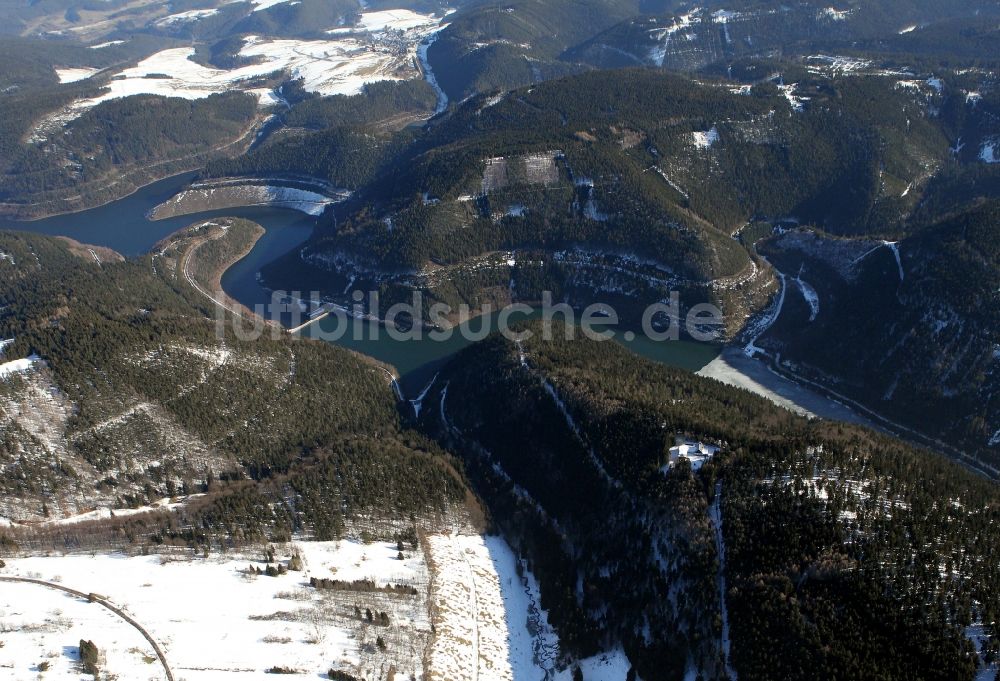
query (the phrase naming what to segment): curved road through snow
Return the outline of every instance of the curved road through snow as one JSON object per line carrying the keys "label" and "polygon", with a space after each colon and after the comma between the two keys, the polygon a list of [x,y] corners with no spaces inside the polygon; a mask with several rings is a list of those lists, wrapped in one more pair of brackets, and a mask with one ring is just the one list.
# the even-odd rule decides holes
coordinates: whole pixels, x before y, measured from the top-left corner
{"label": "curved road through snow", "polygon": [[61,591],[99,605],[109,610],[138,631],[150,644],[162,665],[167,681],[174,681],[174,677],[171,671],[164,653],[160,645],[144,627],[121,609],[101,596],[91,593],[86,593],[58,584],[37,579],[20,577],[0,576],[0,582],[32,584]]}

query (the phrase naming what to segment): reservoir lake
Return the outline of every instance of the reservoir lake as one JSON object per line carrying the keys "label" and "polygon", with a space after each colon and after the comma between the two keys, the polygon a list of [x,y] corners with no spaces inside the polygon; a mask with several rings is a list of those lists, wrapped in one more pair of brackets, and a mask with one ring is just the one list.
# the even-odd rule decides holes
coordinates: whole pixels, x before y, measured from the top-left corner
{"label": "reservoir lake", "polygon": [[[310,238],[317,219],[294,210],[268,207],[232,208],[152,221],[146,217],[152,209],[186,187],[197,174],[190,172],[152,183],[121,199],[92,209],[31,221],[18,221],[0,218],[0,229],[25,231],[55,236],[66,236],[85,244],[105,246],[129,257],[145,254],[160,240],[189,225],[216,217],[240,217],[259,223],[266,231],[248,255],[228,269],[222,277],[222,286],[226,293],[250,309],[270,302],[272,294],[259,283],[257,274],[263,266],[299,247]],[[397,368],[401,389],[409,397],[415,396],[449,358],[472,343],[456,331],[448,340],[397,340],[390,337],[386,329],[366,320],[361,339],[349,333],[331,342],[369,356]],[[719,346],[683,341],[657,342],[640,337],[625,345],[638,354],[658,362],[695,372],[712,362],[720,354]],[[330,316],[302,332],[309,337],[329,336],[338,321]],[[466,326],[474,333],[482,328],[484,323],[496,328],[495,314],[487,318],[472,319]]]}

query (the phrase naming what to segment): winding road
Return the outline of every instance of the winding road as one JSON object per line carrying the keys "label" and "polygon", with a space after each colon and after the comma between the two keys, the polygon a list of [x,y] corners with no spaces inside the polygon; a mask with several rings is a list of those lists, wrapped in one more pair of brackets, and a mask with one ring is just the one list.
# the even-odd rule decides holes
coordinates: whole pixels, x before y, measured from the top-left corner
{"label": "winding road", "polygon": [[164,652],[159,644],[143,626],[120,608],[103,597],[93,593],[86,593],[58,584],[37,579],[20,577],[0,576],[0,582],[31,584],[61,591],[99,605],[109,610],[138,631],[151,645],[163,668],[167,681],[174,681],[174,677],[168,663]]}
{"label": "winding road", "polygon": [[202,287],[197,281],[191,272],[191,264],[193,259],[202,244],[219,239],[226,235],[228,231],[224,230],[212,236],[212,235],[193,241],[182,256],[181,267],[185,280],[200,294],[209,300],[217,306],[241,319],[247,319],[243,314],[216,298]]}

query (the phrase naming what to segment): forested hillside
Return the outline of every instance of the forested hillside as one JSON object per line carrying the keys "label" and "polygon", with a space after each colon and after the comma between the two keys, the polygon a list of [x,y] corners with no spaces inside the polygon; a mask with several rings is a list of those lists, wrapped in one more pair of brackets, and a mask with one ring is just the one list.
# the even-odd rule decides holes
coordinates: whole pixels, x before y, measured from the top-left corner
{"label": "forested hillside", "polygon": [[[789,233],[761,244],[761,250],[783,271],[789,274],[787,308],[763,344],[796,372],[830,386],[895,419],[976,455],[995,468],[1000,460],[1000,259],[1000,207],[994,200],[952,216],[890,246],[875,242],[850,243],[811,233]],[[814,317],[796,289],[796,281],[803,281],[817,292],[817,311]],[[852,363],[844,364],[843,347],[852,347]]]}
{"label": "forested hillside", "polygon": [[[813,0],[790,3],[754,0],[689,4],[667,0],[590,0],[581,3],[515,2],[502,5],[474,4],[458,12],[430,51],[430,59],[446,92],[455,100],[497,89],[509,89],[592,68],[615,68],[645,65],[693,71],[743,56],[766,58],[815,54],[824,50],[856,50],[860,47],[906,54],[927,53],[929,43],[933,53],[992,59],[990,32],[977,17],[973,35],[968,33],[972,17],[996,16],[1000,9],[990,0],[971,2],[933,2],[921,0],[887,0],[835,4]],[[939,38],[957,33],[963,27],[960,44]]]}
{"label": "forested hillside", "polygon": [[[211,537],[265,538],[275,531],[308,530],[326,538],[339,536],[346,522],[361,512],[388,521],[426,512],[441,512],[464,499],[462,479],[441,452],[402,430],[385,370],[323,342],[294,341],[277,331],[258,340],[242,340],[227,324],[217,328],[215,305],[189,285],[189,250],[205,244],[195,231],[160,246],[154,255],[131,261],[115,261],[56,240],[13,233],[0,234],[0,298],[5,306],[0,326],[6,339],[1,391],[3,516],[20,520],[58,519],[100,506],[118,508],[141,506],[162,498],[211,492],[197,503],[197,524]],[[253,234],[251,223],[229,220],[226,234],[197,255],[206,271],[213,271],[212,261],[238,257]],[[281,506],[287,488],[299,489],[300,501],[294,510]],[[173,531],[184,537],[185,523],[171,520]],[[413,486],[414,475],[427,483]]]}
{"label": "forested hillside", "polygon": [[[348,283],[380,289],[388,299],[406,298],[413,288],[455,306],[463,301],[475,308],[497,298],[534,301],[545,288],[573,301],[601,300],[624,307],[661,300],[672,290],[681,290],[688,305],[706,301],[722,306],[732,321],[726,332],[735,334],[747,313],[762,306],[761,296],[774,289],[766,270],[732,235],[754,219],[774,219],[820,225],[837,234],[891,233],[904,229],[930,177],[940,168],[951,168],[949,146],[953,132],[932,110],[965,94],[899,86],[900,75],[853,75],[789,65],[799,80],[794,86],[768,80],[742,88],[726,81],[695,80],[641,69],[593,72],[505,93],[475,97],[394,151],[326,225],[306,251],[264,272],[274,287],[289,288],[298,279],[336,296]],[[333,154],[352,166],[384,147],[370,146],[367,154]]]}
{"label": "forested hillside", "polygon": [[[994,485],[931,453],[919,451],[865,429],[797,417],[753,395],[642,360],[615,344],[586,341],[541,341],[536,327],[534,338],[520,345],[495,337],[464,352],[437,379],[421,408],[423,424],[463,455],[472,481],[497,521],[541,581],[543,602],[571,651],[583,655],[622,644],[642,679],[678,679],[697,672],[704,678],[723,678],[727,666],[746,679],[813,679],[819,668],[844,679],[972,679],[981,663],[970,637],[979,623],[996,621],[998,574],[995,561],[997,492]],[[684,458],[671,463],[668,451],[678,437],[719,447],[718,453],[694,471]],[[982,652],[989,661],[997,644],[994,636]]]}
{"label": "forested hillside", "polygon": [[[755,0],[742,0],[734,2],[716,2],[663,14],[657,13],[630,18],[569,49],[563,56],[564,60],[604,68],[644,64],[682,70],[698,70],[720,62],[748,56],[767,58],[811,55],[830,50],[846,50],[853,55],[865,48],[902,54],[926,53],[927,36],[938,36],[975,17],[997,14],[1000,10],[994,2],[937,2],[882,0],[875,2],[849,2],[840,4],[814,1],[785,4]],[[963,45],[956,45],[943,40],[934,40],[936,53],[990,59],[994,56],[979,37],[964,36],[973,40]]]}
{"label": "forested hillside", "polygon": [[460,100],[470,95],[498,89],[509,89],[577,71],[579,66],[558,59],[563,51],[602,30],[638,13],[641,3],[636,0],[586,0],[579,2],[560,0],[517,0],[503,4],[477,3],[457,13],[429,50],[429,58],[441,85],[452,99]]}

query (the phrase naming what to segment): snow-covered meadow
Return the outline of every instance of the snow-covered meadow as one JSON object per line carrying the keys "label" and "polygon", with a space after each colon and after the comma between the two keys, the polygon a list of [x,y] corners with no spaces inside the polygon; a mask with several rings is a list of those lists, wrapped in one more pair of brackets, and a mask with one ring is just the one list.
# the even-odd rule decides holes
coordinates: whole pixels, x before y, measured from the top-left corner
{"label": "snow-covered meadow", "polygon": [[[44,580],[88,594],[96,592],[134,619],[162,648],[175,680],[271,678],[267,671],[278,666],[315,677],[334,667],[367,677],[392,664],[400,674],[421,676],[422,652],[431,628],[426,606],[428,574],[422,551],[406,551],[399,561],[396,544],[347,542],[299,542],[276,546],[274,565],[288,565],[292,554],[299,554],[303,569],[274,576],[250,573],[249,566],[264,570],[264,550],[228,555],[195,556],[190,553],[140,556],[108,555],[57,555],[9,559],[2,575]],[[134,627],[99,604],[35,584],[0,582],[0,619],[4,628],[0,660],[4,678],[36,679],[38,662],[49,661],[52,671],[73,671],[80,638],[94,641],[105,660],[102,669],[122,679],[166,678],[151,646]],[[371,579],[379,588],[391,584],[413,587],[418,595],[311,588],[310,577],[349,581]],[[389,615],[388,626],[358,616],[354,606]],[[378,636],[388,645],[385,652],[375,645]]]}
{"label": "snow-covered meadow", "polygon": [[[297,541],[276,545],[269,564],[263,547],[207,556],[184,550],[151,555],[96,554],[56,554],[8,559],[0,577],[40,580],[54,586],[0,580],[1,668],[10,679],[37,679],[41,661],[59,675],[80,678],[78,646],[81,639],[92,640],[101,653],[101,670],[122,679],[163,679],[167,676],[152,644],[141,634],[140,627],[158,644],[176,681],[269,678],[276,667],[315,678],[334,668],[365,678],[383,678],[391,667],[401,678],[497,681],[570,681],[574,669],[559,666],[559,640],[540,604],[539,585],[502,538],[468,534],[434,534],[417,550],[406,544],[401,560],[396,543],[345,540],[328,542]],[[631,664],[620,650],[578,662],[586,678],[623,681]],[[311,578],[356,582],[370,579],[375,589],[312,588]],[[296,555],[302,568],[271,576],[262,573],[267,565],[290,567]],[[101,604],[98,599],[119,608],[134,624]],[[98,597],[88,598],[59,591],[58,586]],[[382,611],[388,615],[388,624],[379,621]]]}
{"label": "snow-covered meadow", "polygon": [[[243,90],[257,96],[262,107],[282,104],[280,93],[254,83],[282,72],[292,79],[300,79],[305,89],[324,96],[358,94],[367,83],[389,80],[402,80],[420,77],[418,50],[421,45],[444,27],[439,17],[406,10],[364,12],[356,26],[330,29],[328,39],[311,40],[248,36],[238,54],[250,63],[231,69],[221,69],[196,63],[194,47],[178,47],[161,50],[140,61],[136,65],[111,74],[100,93],[74,101],[64,110],[52,114],[37,125],[35,129],[42,130],[71,121],[87,110],[110,100],[145,94],[188,99],[199,99],[234,90]],[[215,9],[182,12],[159,19],[167,25],[193,21],[215,14]],[[93,77],[95,69],[67,69],[57,71],[61,82],[74,82]],[[256,10],[276,3],[262,2]]]}
{"label": "snow-covered meadow", "polygon": [[0,381],[15,375],[24,374],[31,371],[41,359],[34,355],[28,358],[24,358],[0,363]]}
{"label": "snow-covered meadow", "polygon": [[719,141],[719,133],[717,127],[713,126],[709,131],[697,131],[692,133],[693,144],[699,149],[710,149],[715,143]]}
{"label": "snow-covered meadow", "polygon": [[165,673],[152,647],[137,629],[109,610],[84,598],[36,584],[0,582],[0,630],[4,643],[0,651],[0,666],[4,678],[16,681],[43,678],[42,672],[57,678],[87,679],[80,668],[78,648],[80,640],[93,640],[104,656],[104,668],[115,671],[120,678],[133,680],[164,679]]}
{"label": "snow-covered meadow", "polygon": [[65,84],[77,82],[87,79],[99,72],[99,69],[88,67],[69,67],[65,68],[55,68],[56,74],[60,83]]}
{"label": "snow-covered meadow", "polygon": [[[503,538],[474,535],[435,535],[427,538],[435,576],[432,603],[437,634],[430,651],[430,679],[453,681],[480,679],[519,681],[541,681],[553,667],[558,651],[558,641],[548,624],[547,617],[539,608],[538,587],[529,573],[523,582],[517,571],[517,559]],[[537,637],[529,631],[529,619],[537,633]]]}

